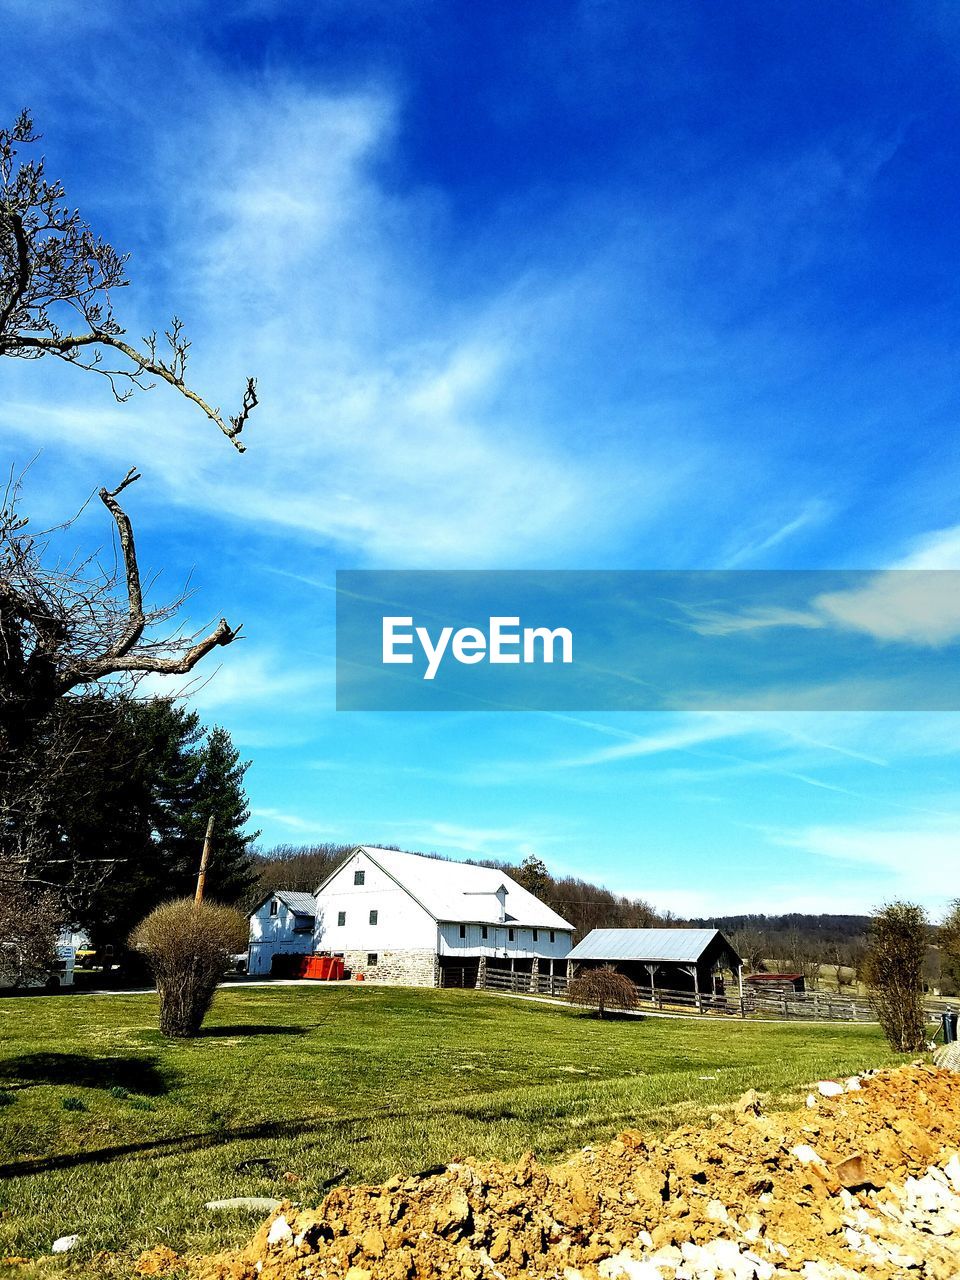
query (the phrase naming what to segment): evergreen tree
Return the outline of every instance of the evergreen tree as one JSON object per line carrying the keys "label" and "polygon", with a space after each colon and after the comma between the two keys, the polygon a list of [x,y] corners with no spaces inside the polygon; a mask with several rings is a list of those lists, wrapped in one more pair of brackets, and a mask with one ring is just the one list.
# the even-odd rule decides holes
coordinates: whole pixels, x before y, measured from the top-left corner
{"label": "evergreen tree", "polygon": [[[87,931],[97,950],[109,945],[120,956],[132,927],[160,902],[193,894],[208,816],[215,817],[214,849],[207,880],[207,895],[230,903],[243,896],[253,879],[247,846],[257,836],[243,834],[249,815],[243,784],[246,769],[224,728],[206,732],[197,713],[166,699],[140,700],[100,696],[64,700],[57,712],[56,736],[61,757],[63,741],[71,742],[70,767],[62,769],[47,791],[45,822],[46,859],[55,869],[73,923]],[[51,862],[49,847],[58,854]]]}
{"label": "evergreen tree", "polygon": [[206,895],[219,901],[232,903],[244,897],[256,878],[248,848],[260,833],[244,834],[250,815],[242,781],[250,762],[242,762],[228,732],[220,726],[214,726],[197,753],[198,769],[191,788],[190,803],[179,811],[178,840],[195,875],[198,855],[210,815],[214,818],[212,854],[206,881]]}

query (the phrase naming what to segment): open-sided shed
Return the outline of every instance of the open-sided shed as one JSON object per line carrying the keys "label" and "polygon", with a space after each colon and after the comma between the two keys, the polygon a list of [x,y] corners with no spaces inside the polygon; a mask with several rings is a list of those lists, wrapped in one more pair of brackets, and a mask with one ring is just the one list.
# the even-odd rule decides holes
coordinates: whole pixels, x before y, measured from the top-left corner
{"label": "open-sided shed", "polygon": [[742,977],[742,961],[727,938],[718,929],[661,928],[656,929],[594,929],[568,954],[568,975],[605,965],[611,965],[639,986],[705,994],[720,994],[723,990],[723,974],[728,971],[740,984]]}

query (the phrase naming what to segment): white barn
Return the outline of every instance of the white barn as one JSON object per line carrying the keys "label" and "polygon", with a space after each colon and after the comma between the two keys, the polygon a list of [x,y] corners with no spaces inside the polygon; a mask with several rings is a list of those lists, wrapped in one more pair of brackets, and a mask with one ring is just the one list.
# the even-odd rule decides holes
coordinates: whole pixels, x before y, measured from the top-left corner
{"label": "white barn", "polygon": [[251,974],[269,974],[275,954],[321,952],[342,956],[348,969],[371,979],[410,985],[473,985],[487,966],[534,973],[564,973],[574,927],[502,871],[369,846],[357,846],[312,895],[276,890],[252,912],[248,969]]}

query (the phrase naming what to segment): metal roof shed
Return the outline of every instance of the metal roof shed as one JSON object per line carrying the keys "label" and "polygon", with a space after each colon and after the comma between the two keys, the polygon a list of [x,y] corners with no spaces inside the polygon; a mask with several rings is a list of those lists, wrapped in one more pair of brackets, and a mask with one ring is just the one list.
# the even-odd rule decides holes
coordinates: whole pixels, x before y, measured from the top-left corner
{"label": "metal roof shed", "polygon": [[574,965],[591,968],[609,964],[639,983],[701,993],[716,992],[718,975],[727,969],[741,981],[742,962],[734,947],[718,929],[659,928],[655,929],[595,929],[573,948],[567,959]]}

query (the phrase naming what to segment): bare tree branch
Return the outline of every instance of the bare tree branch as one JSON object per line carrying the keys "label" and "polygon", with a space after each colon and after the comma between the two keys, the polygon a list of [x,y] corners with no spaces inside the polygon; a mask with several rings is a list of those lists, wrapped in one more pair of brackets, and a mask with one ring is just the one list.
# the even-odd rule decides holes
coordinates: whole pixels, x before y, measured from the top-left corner
{"label": "bare tree branch", "polygon": [[140,477],[135,468],[131,468],[118,486],[110,492],[103,486],[99,491],[99,496],[113,517],[118,530],[125,567],[127,592],[129,607],[129,623],[123,634],[114,646],[110,656],[120,657],[128,653],[142,636],[146,621],[143,610],[143,599],[134,538],[131,522],[116,500],[117,495]]}
{"label": "bare tree branch", "polygon": [[[19,148],[38,141],[29,113],[23,111],[11,129],[0,130],[0,355],[31,359],[51,355],[107,378],[116,399],[124,402],[137,389],[150,389],[145,376],[160,378],[196,405],[242,453],[245,447],[239,437],[258,402],[255,379],[248,377],[240,410],[226,417],[185,382],[189,345],[177,316],[165,334],[171,354],[163,359],[158,352],[156,333],[145,339],[141,350],[125,339],[125,332],[114,316],[110,292],[126,286],[126,258],[93,233],[77,212],[66,207],[63,184],[46,180],[44,160],[16,163]],[[103,364],[103,349],[118,351],[131,365],[111,368]]]}

